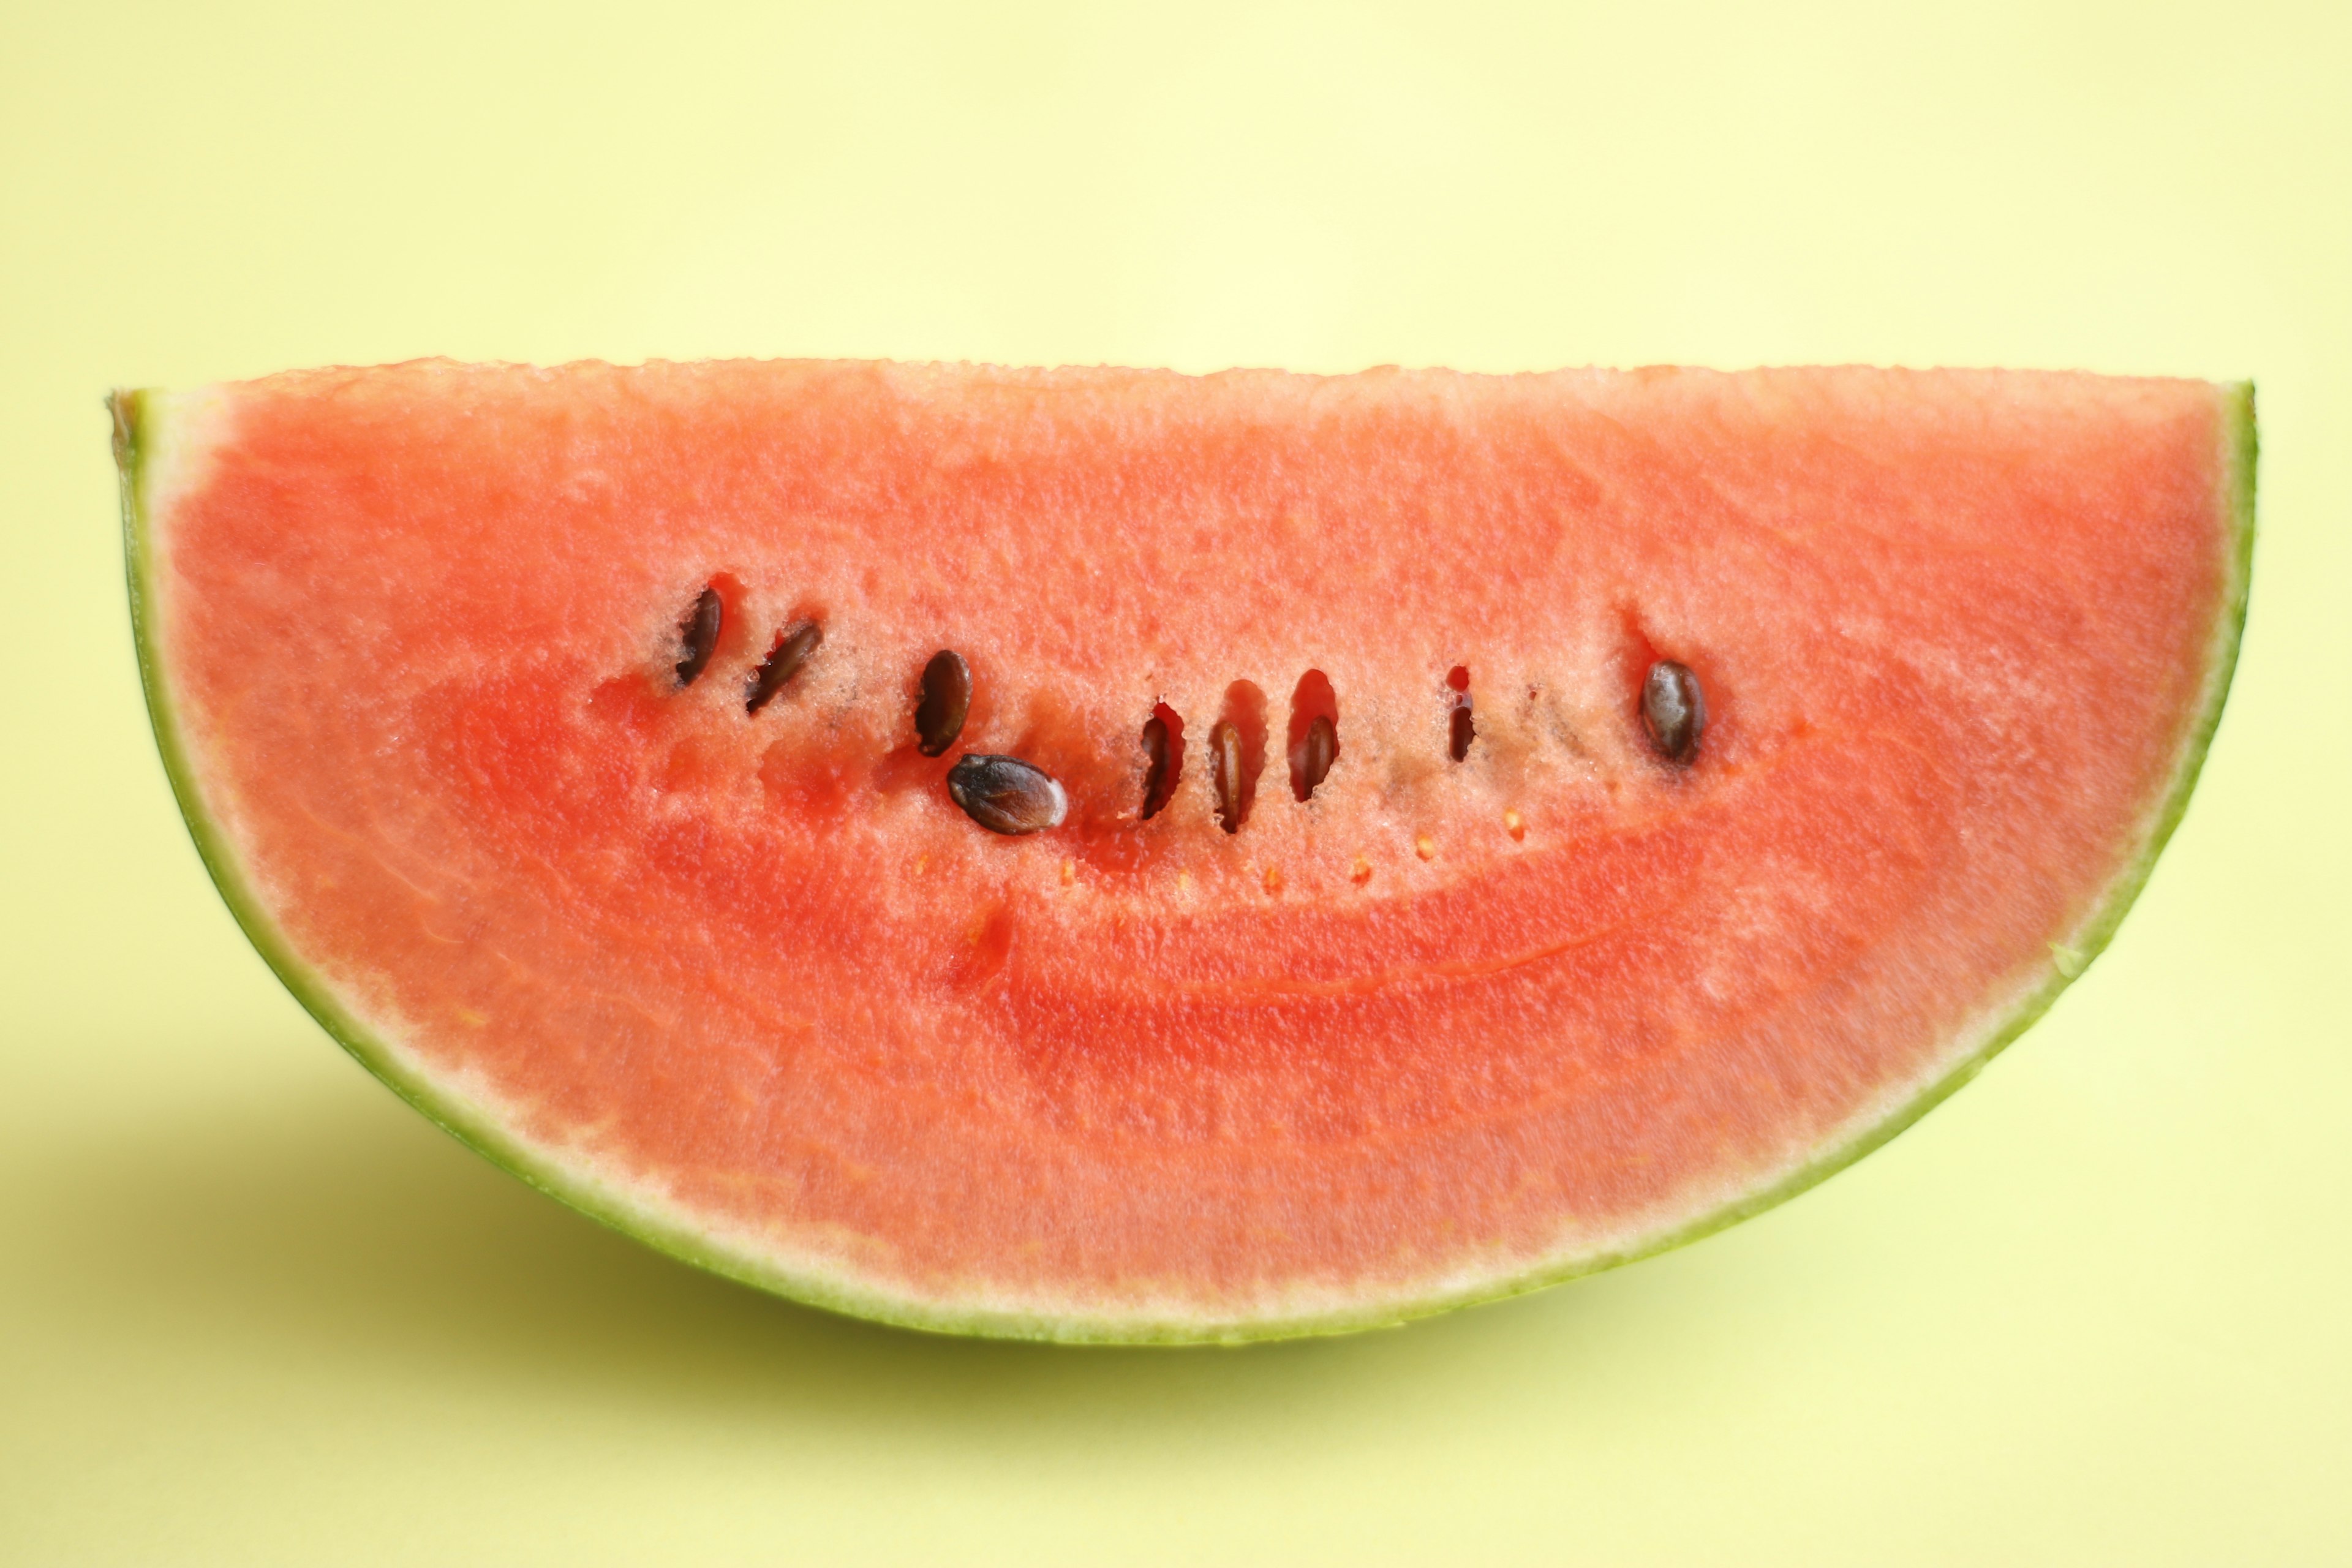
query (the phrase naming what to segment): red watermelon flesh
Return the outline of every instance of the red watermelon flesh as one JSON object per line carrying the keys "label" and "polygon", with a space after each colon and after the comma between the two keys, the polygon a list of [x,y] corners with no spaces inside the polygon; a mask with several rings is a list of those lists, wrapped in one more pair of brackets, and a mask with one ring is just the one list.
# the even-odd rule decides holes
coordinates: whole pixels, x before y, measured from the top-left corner
{"label": "red watermelon flesh", "polygon": [[[152,715],[183,807],[227,901],[288,984],[362,1061],[466,1141],[551,1192],[672,1252],[795,1298],[923,1327],[1079,1340],[1246,1338],[1378,1323],[1565,1277],[1699,1235],[1797,1191],[1905,1126],[2028,1024],[2107,938],[2180,812],[2221,706],[2242,619],[2252,533],[2252,395],[2243,386],[2046,374],[1664,370],[1494,377],[1387,369],[1348,377],[803,363],[524,368],[427,363],[116,398],[136,616]],[[1066,816],[1024,837],[985,831],[946,788],[966,752],[1020,757],[1061,784]],[[1679,763],[1643,717],[1643,680],[1664,660],[1692,672],[1707,718]],[[970,671],[969,716],[939,756],[917,743],[926,664],[945,649]],[[747,711],[762,662],[805,626],[799,669]],[[708,590],[718,619],[697,671],[687,625]],[[1245,821],[1231,810],[1253,756],[1263,760]]]}

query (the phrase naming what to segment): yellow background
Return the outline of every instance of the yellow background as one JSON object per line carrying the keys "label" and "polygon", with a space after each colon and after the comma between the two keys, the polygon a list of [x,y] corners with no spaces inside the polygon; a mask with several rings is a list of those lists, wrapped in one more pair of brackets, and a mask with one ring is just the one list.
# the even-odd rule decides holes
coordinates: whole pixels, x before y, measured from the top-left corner
{"label": "yellow background", "polygon": [[[2340,5],[0,5],[0,1560],[11,1563],[2308,1563],[2352,1562],[2352,1031],[2346,1026],[2352,759],[2352,9]],[[929,1340],[782,1305],[666,1261],[535,1196],[414,1117],[338,1052],[264,971],[208,886],[169,800],[139,703],[122,596],[102,392],[429,353],[541,360],[748,353],[1344,368],[1394,360],[1492,369],[1668,361],[2017,363],[2259,379],[2264,449],[2255,606],[2236,694],[2188,822],[2108,957],[1977,1085],[1852,1173],[1734,1233],[1612,1275],[1391,1333],[1230,1352],[1076,1352]]]}

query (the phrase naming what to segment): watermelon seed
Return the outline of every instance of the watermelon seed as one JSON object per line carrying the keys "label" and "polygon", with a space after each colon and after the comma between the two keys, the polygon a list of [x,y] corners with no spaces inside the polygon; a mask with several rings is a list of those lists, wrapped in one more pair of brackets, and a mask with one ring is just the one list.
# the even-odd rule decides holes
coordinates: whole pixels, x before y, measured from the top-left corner
{"label": "watermelon seed", "polygon": [[1027,835],[1055,827],[1065,819],[1068,801],[1061,785],[1043,771],[1018,758],[996,754],[967,753],[950,769],[947,783],[951,798],[974,822],[992,832],[1009,836]]}
{"label": "watermelon seed", "polygon": [[1209,781],[1216,789],[1216,823],[1227,832],[1239,832],[1249,818],[1252,790],[1242,742],[1242,726],[1230,720],[1219,720],[1209,733]]}
{"label": "watermelon seed", "polygon": [[1306,735],[1291,756],[1294,794],[1302,803],[1310,797],[1315,790],[1328,775],[1337,757],[1338,746],[1335,725],[1328,716],[1318,715],[1311,721]]}
{"label": "watermelon seed", "polygon": [[1141,741],[1147,762],[1141,819],[1150,819],[1167,805],[1181,781],[1183,758],[1182,721],[1165,702],[1158,704],[1143,726]]}
{"label": "watermelon seed", "polygon": [[748,687],[746,711],[756,715],[796,674],[811,654],[823,643],[823,628],[812,620],[781,631],[769,655],[754,673]]}
{"label": "watermelon seed", "polygon": [[723,603],[715,587],[705,586],[680,624],[683,656],[674,667],[680,689],[690,686],[707,668],[717,647],[723,618]]}
{"label": "watermelon seed", "polygon": [[924,756],[939,757],[958,738],[965,722],[973,689],[969,666],[960,655],[946,649],[934,655],[924,668],[921,679],[921,698],[915,717],[919,750]]}
{"label": "watermelon seed", "polygon": [[1659,660],[1651,666],[1644,679],[1642,699],[1642,718],[1654,747],[1666,760],[1678,765],[1687,765],[1695,759],[1706,722],[1706,702],[1697,679],[1689,668],[1672,660]]}
{"label": "watermelon seed", "polygon": [[1209,742],[1211,774],[1216,800],[1215,809],[1221,825],[1228,834],[1236,834],[1246,818],[1247,804],[1242,797],[1243,756],[1242,739],[1238,727],[1231,721],[1221,719],[1212,730]]}
{"label": "watermelon seed", "polygon": [[1291,786],[1296,799],[1304,804],[1328,775],[1339,752],[1337,732],[1338,703],[1330,680],[1321,670],[1310,669],[1302,676],[1294,692],[1288,731],[1288,760]]}
{"label": "watermelon seed", "polygon": [[1216,813],[1223,829],[1230,834],[1238,833],[1253,809],[1258,778],[1265,765],[1266,738],[1266,701],[1264,694],[1252,681],[1237,679],[1227,690],[1223,716],[1212,731],[1209,742],[1211,778]]}

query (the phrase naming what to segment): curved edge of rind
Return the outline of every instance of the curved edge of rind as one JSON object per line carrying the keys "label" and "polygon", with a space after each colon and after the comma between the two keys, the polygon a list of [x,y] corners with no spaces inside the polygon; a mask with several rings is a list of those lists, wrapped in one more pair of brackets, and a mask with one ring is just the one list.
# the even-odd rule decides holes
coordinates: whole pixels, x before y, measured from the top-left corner
{"label": "curved edge of rind", "polygon": [[1386,1328],[1468,1306],[1507,1299],[1666,1252],[1706,1237],[1795,1197],[1891,1141],[1963,1086],[2041,1017],[2110,942],[2185,813],[2227,702],[2247,616],[2255,532],[2257,435],[2252,383],[2220,387],[2229,516],[2229,579],[2214,634],[2203,703],[2185,740],[2174,777],[2132,858],[2075,933],[2069,964],[1993,1023],[1983,1042],[1947,1071],[1851,1139],[1773,1183],[1668,1232],[1613,1251],[1584,1255],[1499,1279],[1404,1300],[1386,1300],[1352,1310],[1237,1321],[1059,1316],[991,1309],[942,1310],[919,1300],[850,1287],[830,1276],[802,1274],[730,1249],[558,1166],[399,1063],[397,1052],[350,1013],[286,942],[239,871],[199,795],[155,646],[152,538],[145,486],[156,436],[148,392],[118,392],[110,398],[121,494],[128,585],[141,678],[162,760],[180,810],[206,870],[246,935],[288,990],[349,1055],[425,1116],[493,1164],[592,1219],[685,1263],[811,1307],[919,1331],[1014,1340],[1128,1346],[1234,1345]]}

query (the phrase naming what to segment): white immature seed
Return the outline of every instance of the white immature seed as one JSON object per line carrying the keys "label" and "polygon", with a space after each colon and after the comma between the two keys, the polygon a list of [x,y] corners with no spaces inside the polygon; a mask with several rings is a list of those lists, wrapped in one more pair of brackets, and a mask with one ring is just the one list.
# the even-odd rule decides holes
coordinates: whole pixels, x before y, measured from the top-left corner
{"label": "white immature seed", "polygon": [[1064,788],[1045,772],[1016,757],[968,752],[950,769],[947,782],[950,796],[973,822],[992,832],[1012,837],[1032,834],[1058,826],[1066,816],[1067,802]]}

